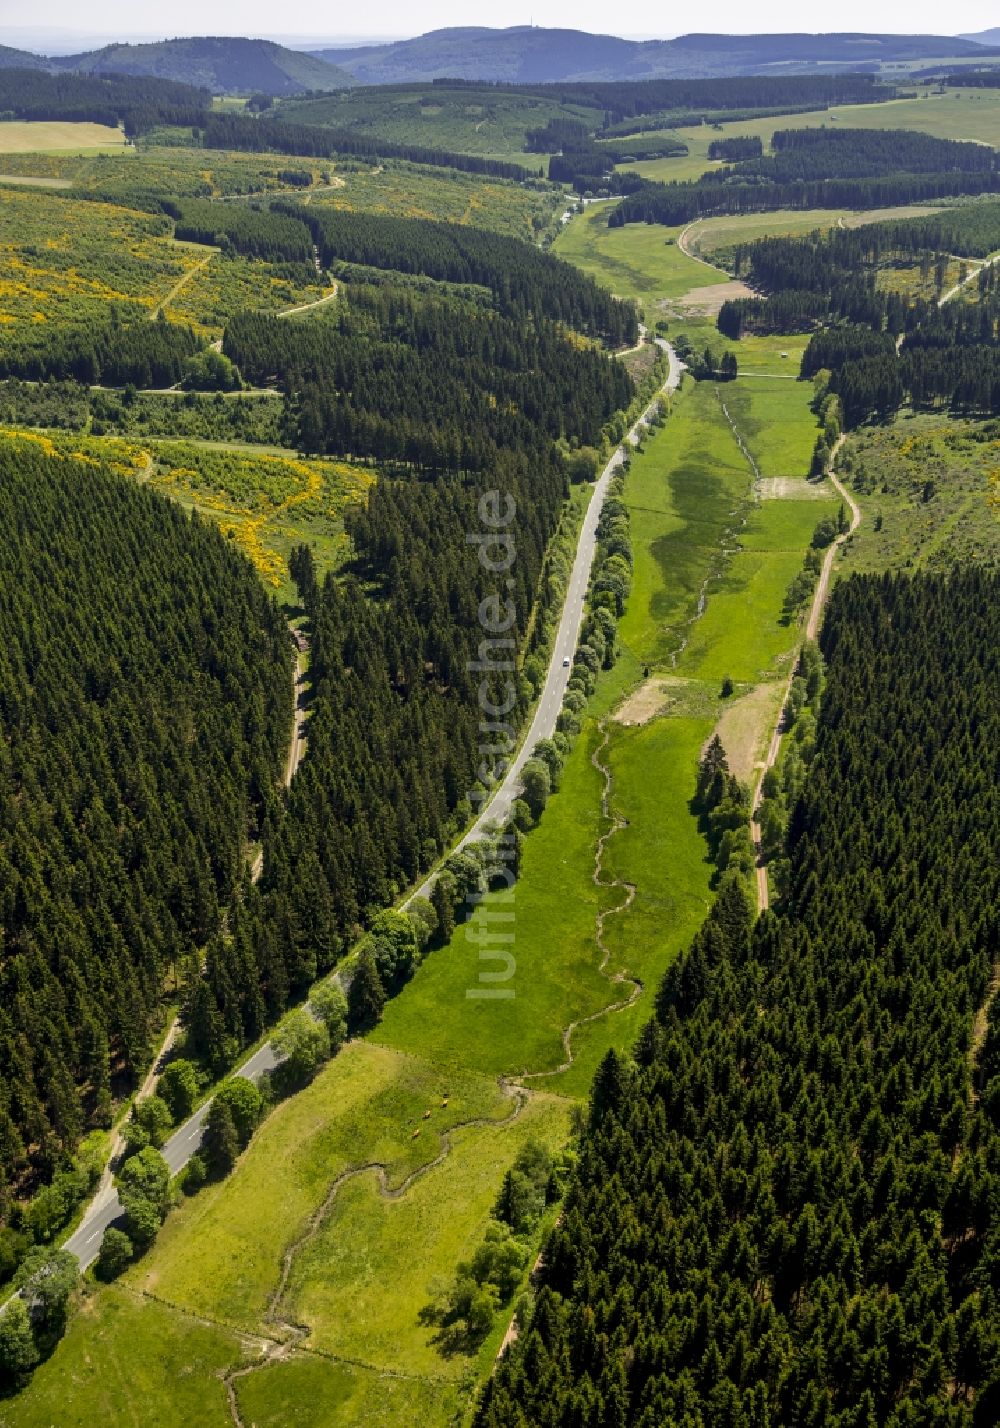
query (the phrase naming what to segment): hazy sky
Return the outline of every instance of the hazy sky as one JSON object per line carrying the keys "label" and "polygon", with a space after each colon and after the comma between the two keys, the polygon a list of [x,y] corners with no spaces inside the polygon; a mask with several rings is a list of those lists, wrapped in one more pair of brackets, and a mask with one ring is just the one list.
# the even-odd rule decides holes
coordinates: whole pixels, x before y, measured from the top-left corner
{"label": "hazy sky", "polygon": [[507,0],[501,5],[470,5],[467,0],[428,0],[416,6],[407,0],[376,0],[359,6],[333,6],[309,0],[290,8],[276,7],[272,0],[173,0],[161,6],[139,9],[132,0],[92,0],[84,7],[76,0],[39,0],[27,7],[22,0],[0,0],[0,43],[58,48],[68,36],[151,38],[195,34],[246,34],[289,37],[407,36],[447,25],[486,24],[496,26],[530,23],[636,36],[666,37],[699,29],[727,32],[799,30],[810,27],[833,29],[897,32],[955,33],[984,29],[1000,22],[996,4],[989,0],[963,0],[944,8],[935,0],[841,0],[833,14],[805,13],[800,0],[770,0],[762,6],[748,7],[744,0],[718,0],[711,6],[665,7],[656,0],[634,0],[631,5],[610,8],[601,0]]}

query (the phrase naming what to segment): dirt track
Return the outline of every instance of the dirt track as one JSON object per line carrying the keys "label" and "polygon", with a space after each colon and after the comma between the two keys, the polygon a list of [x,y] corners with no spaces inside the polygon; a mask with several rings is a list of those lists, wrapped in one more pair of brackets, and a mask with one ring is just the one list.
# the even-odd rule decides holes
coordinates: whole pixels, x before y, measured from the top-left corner
{"label": "dirt track", "polygon": [[[827,550],[808,615],[804,635],[804,640],[814,640],[818,633],[824,607],[828,595],[834,560],[844,541],[857,529],[861,519],[860,508],[834,472],[836,458],[846,438],[841,434],[830,454],[826,474],[852,513],[848,530],[839,535]],[[780,748],[783,731],[784,713],[798,661],[798,652],[796,651],[767,754],[755,788],[752,809],[751,834],[757,857],[757,871],[758,911],[762,912],[769,907],[769,892],[767,868],[761,859],[761,834],[759,814],[763,796],[763,782],[767,773],[775,764]]]}

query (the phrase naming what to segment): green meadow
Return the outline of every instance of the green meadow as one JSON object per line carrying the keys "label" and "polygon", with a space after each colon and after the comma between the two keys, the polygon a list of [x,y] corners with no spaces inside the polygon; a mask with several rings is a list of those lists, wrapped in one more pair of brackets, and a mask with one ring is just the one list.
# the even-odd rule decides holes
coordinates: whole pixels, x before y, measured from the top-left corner
{"label": "green meadow", "polygon": [[[350,1043],[306,1089],[273,1110],[226,1181],[208,1186],[170,1215],[153,1249],[114,1288],[91,1291],[67,1335],[0,1428],[60,1423],[58,1384],[72,1379],[84,1421],[158,1425],[230,1423],[222,1377],[227,1371],[242,1421],[260,1428],[329,1428],[344,1423],[443,1428],[461,1420],[507,1326],[503,1314],[478,1353],[445,1354],[419,1312],[481,1239],[505,1171],[529,1136],[557,1149],[569,1142],[573,1117],[607,1048],[628,1049],[648,1017],[659,978],[698,928],[712,899],[713,870],[691,802],[699,753],[719,721],[741,706],[743,757],[751,762],[768,736],[776,689],[799,633],[779,622],[782,595],[828,502],[801,499],[815,432],[810,385],[793,381],[804,339],[751,339],[737,346],[740,368],[756,373],[724,386],[686,381],[664,426],[633,456],[625,487],[634,551],[634,587],[619,631],[620,659],[601,680],[541,824],[527,836],[514,894],[488,894],[474,918],[425,959],[369,1039]],[[726,276],[684,255],[662,228],[608,229],[599,205],[566,226],[558,250],[619,291],[646,300],[673,300]],[[482,927],[513,931],[512,998],[481,998]],[[786,478],[786,497],[761,501],[734,426],[764,478]],[[132,1345],[145,1337],[156,1344],[144,1377],[128,1376]],[[723,676],[764,699],[722,700]],[[601,808],[607,768],[615,831]]]}
{"label": "green meadow", "polygon": [[916,98],[861,105],[840,105],[827,109],[661,131],[689,146],[687,156],[619,165],[656,181],[670,182],[692,180],[722,165],[708,159],[708,147],[713,140],[743,135],[760,137],[766,149],[776,129],[825,127],[887,129],[910,129],[948,139],[973,140],[1000,148],[1000,94],[989,90],[977,91],[951,89],[942,94],[926,92]]}
{"label": "green meadow", "polygon": [[[510,1122],[456,1132],[452,1150],[443,1162],[396,1199],[382,1194],[376,1172],[367,1172],[343,1185],[321,1229],[298,1256],[281,1310],[293,1322],[310,1326],[306,1347],[391,1373],[401,1372],[430,1379],[460,1379],[469,1370],[466,1354],[443,1356],[437,1342],[438,1330],[421,1322],[420,1312],[457,1262],[469,1259],[482,1240],[499,1185],[515,1154],[531,1138],[558,1152],[570,1135],[570,1104],[560,1096],[537,1095]],[[506,1325],[498,1323],[494,1333],[493,1354]]]}
{"label": "green meadow", "polygon": [[[502,894],[487,896],[476,918],[458,927],[449,943],[423,962],[403,995],[388,1004],[376,1035],[381,1043],[425,1058],[444,1067],[465,1066],[492,1075],[554,1070],[563,1060],[562,1032],[569,1022],[594,1013],[610,1000],[593,937],[599,895],[593,883],[594,849],[600,830],[600,777],[589,761],[597,736],[592,728],[583,732],[565,769],[558,795],[552,798],[539,827],[525,841],[521,875],[510,900]],[[509,988],[515,995],[502,999],[481,998],[480,969],[492,970],[499,964],[479,959],[482,931],[506,931],[504,916],[513,909],[516,969]]]}
{"label": "green meadow", "polygon": [[459,1403],[459,1389],[450,1382],[370,1369],[313,1355],[302,1355],[269,1363],[233,1383],[242,1420],[259,1428],[342,1428],[346,1425],[363,1424],[368,1428],[410,1428],[414,1425],[453,1424]]}
{"label": "green meadow", "polygon": [[662,434],[649,442],[645,452],[634,459],[626,490],[631,516],[634,565],[633,591],[619,629],[620,642],[640,663],[667,668],[679,648],[708,577],[719,560],[723,532],[737,524],[740,507],[750,498],[751,472],[732,435],[713,383],[692,384],[680,396]]}
{"label": "green meadow", "polygon": [[728,275],[683,253],[675,241],[682,230],[652,225],[630,225],[609,229],[607,222],[610,204],[596,202],[568,223],[552,248],[557,255],[589,273],[622,297],[632,297],[641,302],[648,299],[681,297],[693,288],[727,280]]}
{"label": "green meadow", "polygon": [[281,1271],[283,1256],[324,1201],[333,1180],[356,1164],[383,1164],[390,1189],[439,1156],[446,1145],[444,1137],[461,1121],[509,1118],[514,1105],[491,1080],[466,1072],[448,1071],[368,1042],[354,1042],[328,1064],[306,1089],[280,1104],[262,1125],[233,1175],[206,1188],[170,1215],[152,1251],[125,1278],[130,1286],[188,1310],[250,1332],[263,1326]]}
{"label": "green meadow", "polygon": [[239,1357],[242,1345],[232,1332],[178,1313],[149,1299],[140,1299],[117,1286],[108,1286],[84,1296],[53,1356],[36,1368],[29,1388],[15,1398],[0,1399],[1,1428],[93,1428],[94,1424],[132,1425],[141,1428],[231,1428],[232,1421],[221,1376]]}

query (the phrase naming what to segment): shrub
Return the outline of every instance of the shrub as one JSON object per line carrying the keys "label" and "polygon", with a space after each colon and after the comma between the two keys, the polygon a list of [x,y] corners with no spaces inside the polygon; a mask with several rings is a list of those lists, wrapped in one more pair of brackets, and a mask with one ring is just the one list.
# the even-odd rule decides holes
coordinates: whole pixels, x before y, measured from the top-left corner
{"label": "shrub", "polygon": [[198,1094],[199,1086],[197,1070],[191,1061],[181,1058],[170,1063],[159,1078],[157,1085],[157,1093],[167,1105],[174,1122],[179,1123],[192,1113]]}
{"label": "shrub", "polygon": [[130,1237],[113,1226],[109,1226],[104,1233],[96,1266],[96,1273],[102,1279],[108,1282],[118,1277],[124,1270],[132,1257],[133,1247]]}
{"label": "shrub", "polygon": [[331,1054],[335,1053],[342,1045],[346,1037],[348,1006],[344,992],[336,981],[331,980],[323,983],[316,987],[311,996],[311,1005],[314,1013],[320,1022],[326,1027],[329,1037]]}
{"label": "shrub", "polygon": [[220,1104],[227,1106],[230,1112],[240,1147],[246,1147],[260,1119],[263,1103],[261,1094],[257,1087],[245,1077],[235,1076],[226,1081],[219,1088],[214,1099],[213,1106]]}
{"label": "shrub", "polygon": [[38,1354],[28,1308],[23,1299],[14,1297],[0,1317],[0,1382],[15,1388],[19,1387],[38,1361]]}

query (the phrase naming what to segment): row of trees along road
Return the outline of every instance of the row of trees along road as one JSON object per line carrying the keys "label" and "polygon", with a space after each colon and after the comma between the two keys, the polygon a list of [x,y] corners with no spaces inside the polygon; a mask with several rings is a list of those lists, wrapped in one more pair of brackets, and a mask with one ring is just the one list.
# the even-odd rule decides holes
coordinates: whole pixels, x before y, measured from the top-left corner
{"label": "row of trees along road", "polygon": [[1000,646],[1000,578],[975,569],[946,577],[856,577],[836,587],[821,636],[827,671],[812,765],[791,817],[788,897],[756,922],[741,880],[727,878],[702,932],[665,978],[632,1058],[609,1052],[594,1081],[587,1129],[561,1220],[545,1247],[540,1292],[529,1322],[485,1391],[476,1421],[480,1428],[691,1423],[742,1428],[768,1423],[830,1425],[993,1425],[1000,1419],[1000,1003],[992,999],[998,946],[1000,795],[996,651]]}

